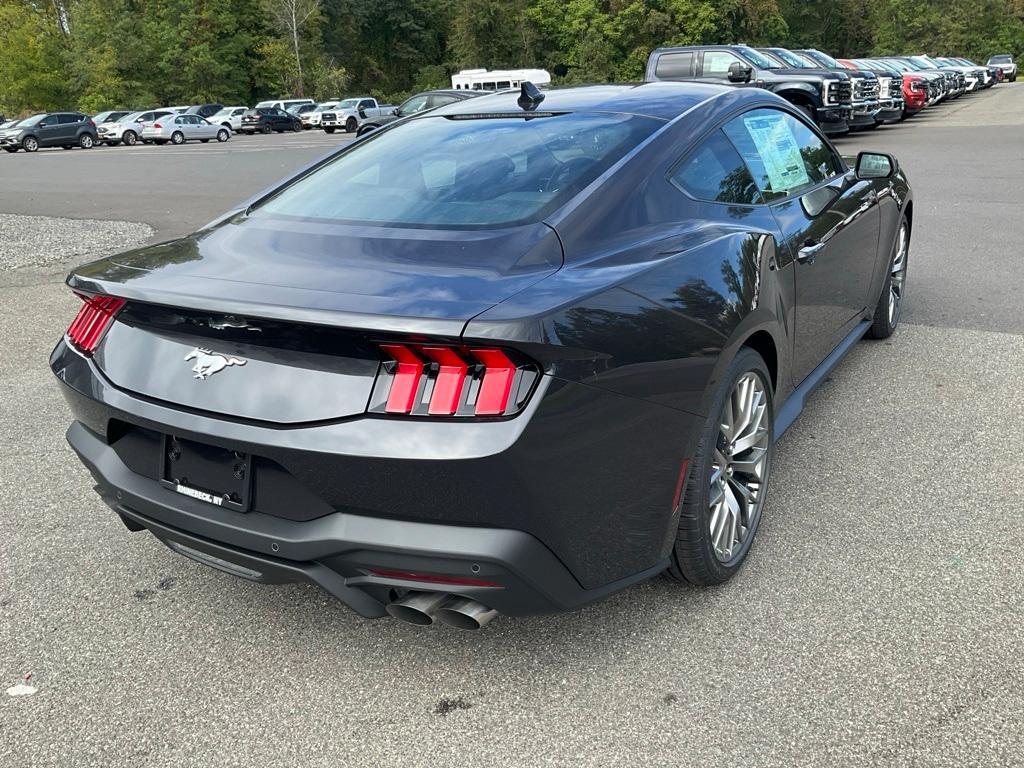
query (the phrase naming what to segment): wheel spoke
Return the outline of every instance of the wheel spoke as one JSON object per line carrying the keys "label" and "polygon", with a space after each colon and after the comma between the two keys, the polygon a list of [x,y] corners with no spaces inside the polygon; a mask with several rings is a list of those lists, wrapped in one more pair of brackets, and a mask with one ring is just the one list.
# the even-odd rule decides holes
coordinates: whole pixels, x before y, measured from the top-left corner
{"label": "wheel spoke", "polygon": [[763,480],[762,474],[767,448],[751,448],[747,455],[741,459],[735,460],[732,462],[731,466],[736,474],[751,476],[759,481]]}

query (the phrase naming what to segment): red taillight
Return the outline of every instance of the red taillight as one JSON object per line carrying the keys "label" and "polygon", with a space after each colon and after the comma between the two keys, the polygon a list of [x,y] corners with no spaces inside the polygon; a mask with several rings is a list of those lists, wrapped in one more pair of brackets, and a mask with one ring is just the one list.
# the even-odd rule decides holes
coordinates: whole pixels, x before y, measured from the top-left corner
{"label": "red taillight", "polygon": [[374,576],[389,579],[447,585],[494,588],[503,588],[503,585],[496,582],[468,577],[433,574],[399,570],[370,568],[369,573]]}
{"label": "red taillight", "polygon": [[158,129],[162,129],[162,125],[158,122],[155,122],[152,127]]}
{"label": "red taillight", "polygon": [[75,319],[68,328],[67,337],[76,348],[85,353],[90,354],[95,351],[118,312],[123,308],[126,303],[124,299],[110,296],[90,296],[78,294],[83,301],[83,305]]}
{"label": "red taillight", "polygon": [[385,358],[369,408],[370,412],[417,416],[499,417],[513,414],[521,408],[539,376],[539,370],[535,364],[515,361],[506,351],[495,348],[457,347],[426,344],[381,344],[380,349]]}

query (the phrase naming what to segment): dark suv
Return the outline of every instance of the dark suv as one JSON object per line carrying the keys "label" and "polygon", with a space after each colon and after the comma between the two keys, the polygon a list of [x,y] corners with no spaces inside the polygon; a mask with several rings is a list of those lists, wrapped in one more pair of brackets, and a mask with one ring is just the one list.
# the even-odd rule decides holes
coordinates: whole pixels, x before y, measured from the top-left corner
{"label": "dark suv", "polygon": [[299,131],[303,128],[300,118],[282,109],[275,107],[258,107],[246,111],[242,116],[240,132],[251,135],[257,132],[265,133],[280,132],[287,130]]}
{"label": "dark suv", "polygon": [[68,149],[78,146],[84,149],[92,148],[97,140],[97,130],[92,118],[80,112],[56,112],[37,114],[20,121],[14,127],[0,133],[0,147],[9,152],[15,152],[19,149],[23,149],[27,152],[34,152],[41,148],[58,146]]}
{"label": "dark suv", "polygon": [[648,82],[664,80],[693,81],[742,86],[760,87],[778,94],[798,107],[827,134],[834,135],[848,133],[852,92],[850,78],[843,72],[808,71],[779,68],[778,62],[743,44],[660,48],[650,53],[645,78]]}
{"label": "dark suv", "polygon": [[204,118],[208,118],[223,109],[224,105],[217,103],[210,103],[208,104],[194,105],[185,110],[185,114],[196,114]]}

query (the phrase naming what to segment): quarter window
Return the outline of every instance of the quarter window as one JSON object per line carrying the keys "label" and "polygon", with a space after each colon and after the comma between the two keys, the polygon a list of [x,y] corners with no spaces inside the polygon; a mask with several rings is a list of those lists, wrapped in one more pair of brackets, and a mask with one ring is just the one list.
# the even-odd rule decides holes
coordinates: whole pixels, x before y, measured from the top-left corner
{"label": "quarter window", "polygon": [[762,200],[756,184],[743,160],[725,135],[718,130],[680,164],[669,178],[674,184],[700,200],[743,205],[760,204]]}
{"label": "quarter window", "polygon": [[807,190],[841,173],[842,165],[832,149],[822,138],[803,123],[790,115],[774,109],[757,109],[742,115],[726,124],[723,129],[747,165],[765,200],[769,202]]}
{"label": "quarter window", "polygon": [[706,51],[703,56],[703,76],[727,75],[729,71],[729,67],[734,63],[742,63],[738,57],[726,51]]}
{"label": "quarter window", "polygon": [[681,52],[679,53],[669,53],[661,55],[657,61],[655,73],[656,77],[662,79],[685,78],[690,77],[692,73],[693,56],[693,52]]}

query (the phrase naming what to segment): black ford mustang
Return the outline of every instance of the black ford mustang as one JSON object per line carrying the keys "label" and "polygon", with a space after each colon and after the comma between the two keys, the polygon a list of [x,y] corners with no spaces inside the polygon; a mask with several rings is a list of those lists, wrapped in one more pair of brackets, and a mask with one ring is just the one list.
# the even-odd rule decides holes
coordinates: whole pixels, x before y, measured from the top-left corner
{"label": "black ford mustang", "polygon": [[148,529],[177,552],[233,574],[263,582],[306,580],[319,585],[363,615],[478,628],[498,612],[516,615],[574,609],[660,572],[703,586],[727,580],[742,564],[758,526],[772,466],[773,443],[799,414],[805,398],[862,336],[889,337],[900,318],[913,213],[909,184],[890,155],[864,153],[851,168],[797,109],[766,91],[679,83],[498,93],[451,105],[374,132],[187,238],[104,259],[75,270],[67,281],[85,302],[50,361],[76,417],[67,438],[96,480],[96,490],[132,530]]}

